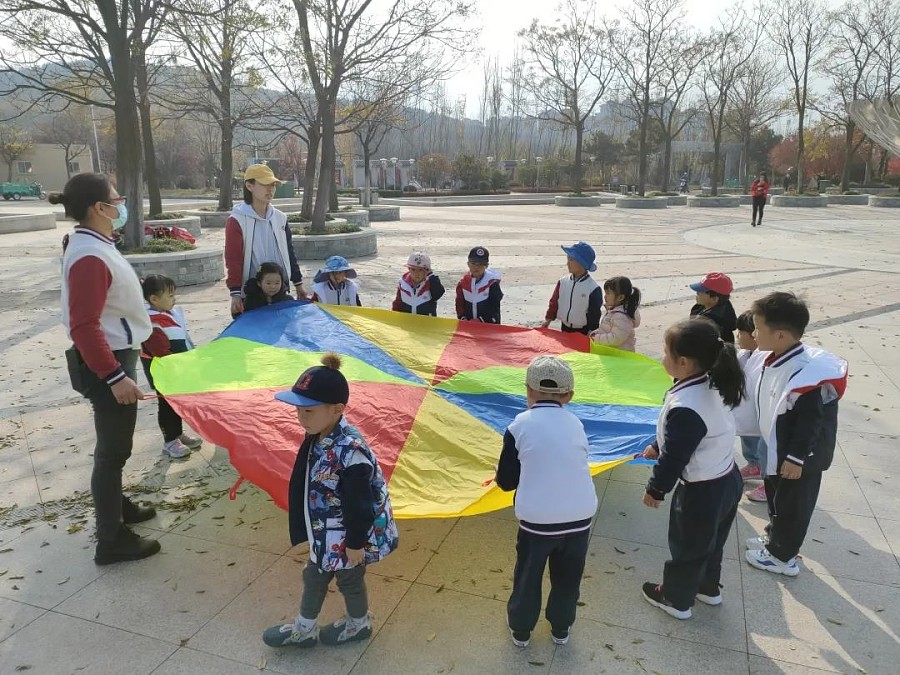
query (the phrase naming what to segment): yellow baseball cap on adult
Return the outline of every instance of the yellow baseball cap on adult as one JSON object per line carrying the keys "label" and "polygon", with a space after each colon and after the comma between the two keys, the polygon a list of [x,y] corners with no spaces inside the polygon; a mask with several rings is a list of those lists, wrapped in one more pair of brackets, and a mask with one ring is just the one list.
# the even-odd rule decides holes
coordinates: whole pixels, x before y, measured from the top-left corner
{"label": "yellow baseball cap on adult", "polygon": [[249,166],[244,173],[244,180],[254,180],[258,183],[264,185],[269,185],[274,183],[279,184],[284,183],[276,177],[270,167],[264,164],[255,164]]}

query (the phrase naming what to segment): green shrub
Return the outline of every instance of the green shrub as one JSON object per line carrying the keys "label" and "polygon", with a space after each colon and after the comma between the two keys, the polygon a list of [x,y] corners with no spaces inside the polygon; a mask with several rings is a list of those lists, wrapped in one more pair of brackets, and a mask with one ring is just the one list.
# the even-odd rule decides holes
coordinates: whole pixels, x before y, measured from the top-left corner
{"label": "green shrub", "polygon": [[679,193],[672,191],[653,191],[646,193],[646,197],[678,196]]}
{"label": "green shrub", "polygon": [[857,191],[853,190],[848,190],[841,193],[844,195],[860,195],[861,193]]}
{"label": "green shrub", "polygon": [[129,252],[132,253],[142,253],[147,254],[181,252],[196,249],[195,245],[183,240],[178,239],[160,238],[150,240],[141,248]]}
{"label": "green shrub", "polygon": [[302,236],[314,234],[341,234],[359,232],[362,228],[356,224],[348,223],[341,223],[337,224],[326,224],[325,231],[323,232],[312,233],[310,227],[293,227],[291,230],[294,235]]}
{"label": "green shrub", "polygon": [[[287,223],[308,223],[312,220],[303,217],[299,212],[295,213],[288,214],[287,219]],[[334,216],[326,213],[326,221],[334,220]]]}
{"label": "green shrub", "polygon": [[158,214],[152,215],[144,214],[144,220],[160,221],[169,220],[181,219],[186,217],[184,213],[180,212],[166,212]]}

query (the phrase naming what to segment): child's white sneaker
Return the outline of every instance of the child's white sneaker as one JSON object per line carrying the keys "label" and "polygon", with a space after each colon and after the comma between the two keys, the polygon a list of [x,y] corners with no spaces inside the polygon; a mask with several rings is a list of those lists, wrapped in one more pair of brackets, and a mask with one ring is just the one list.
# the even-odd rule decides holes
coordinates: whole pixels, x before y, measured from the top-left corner
{"label": "child's white sneaker", "polygon": [[301,648],[307,648],[315,646],[318,640],[318,627],[316,624],[311,630],[305,631],[298,628],[296,624],[292,623],[273,626],[265,630],[263,634],[263,640],[266,645],[277,648],[290,646]]}
{"label": "child's white sneaker", "polygon": [[749,564],[756,568],[776,574],[780,574],[790,577],[796,577],[800,571],[796,557],[792,558],[786,562],[776,558],[770,554],[766,548],[755,550],[746,550],[745,557]]}
{"label": "child's white sneaker", "polygon": [[372,633],[372,623],[370,614],[363,618],[355,619],[345,615],[333,623],[322,628],[319,632],[319,638],[324,645],[335,645],[368,639]]}
{"label": "child's white sneaker", "polygon": [[191,453],[190,449],[179,439],[175,439],[175,440],[165,443],[162,452],[165,455],[173,459],[183,459],[188,457]]}
{"label": "child's white sneaker", "polygon": [[767,547],[768,543],[768,537],[765,535],[759,535],[761,536],[754,537],[747,539],[745,543],[746,549],[750,550],[754,550],[763,549]]}
{"label": "child's white sneaker", "polygon": [[187,433],[183,433],[178,439],[188,448],[192,450],[197,449],[201,447],[203,442],[201,438]]}

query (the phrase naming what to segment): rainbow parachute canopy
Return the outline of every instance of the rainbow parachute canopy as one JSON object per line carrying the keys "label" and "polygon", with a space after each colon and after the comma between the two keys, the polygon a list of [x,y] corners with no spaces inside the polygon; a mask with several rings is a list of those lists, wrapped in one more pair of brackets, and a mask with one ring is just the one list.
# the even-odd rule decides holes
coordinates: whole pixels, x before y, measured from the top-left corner
{"label": "rainbow parachute canopy", "polygon": [[291,387],[304,369],[318,364],[323,352],[333,351],[343,355],[342,371],[350,382],[350,401],[345,415],[366,437],[388,480],[396,517],[450,517],[479,514],[511,505],[512,497],[491,483],[506,427],[526,406],[524,381],[527,365],[537,354],[557,355],[569,362],[575,372],[575,396],[569,408],[583,421],[590,443],[592,472],[597,473],[634,458],[654,436],[659,406],[670,381],[658,363],[644,356],[597,345],[584,335],[405,314],[381,310],[290,301],[244,313],[212,342],[193,351],[153,360],[152,371],[157,388],[185,420],[207,440],[225,448],[240,475],[265,490],[279,506],[286,509],[288,483],[302,435],[294,409],[273,400],[274,393]]}

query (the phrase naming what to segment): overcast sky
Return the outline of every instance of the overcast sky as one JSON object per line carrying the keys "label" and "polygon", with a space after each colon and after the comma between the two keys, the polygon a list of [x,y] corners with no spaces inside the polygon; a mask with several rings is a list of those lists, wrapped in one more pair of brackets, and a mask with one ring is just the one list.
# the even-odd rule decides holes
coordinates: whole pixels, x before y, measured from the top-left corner
{"label": "overcast sky", "polygon": [[[543,23],[551,23],[557,14],[557,0],[478,0],[479,16],[476,20],[481,27],[480,45],[483,51],[483,58],[478,60],[473,59],[471,65],[448,81],[448,92],[452,100],[465,95],[467,112],[470,117],[477,117],[483,79],[483,60],[499,57],[501,64],[509,62],[514,52],[518,31],[528,26],[535,17]],[[717,16],[741,0],[686,0],[687,21],[700,29],[707,29],[717,21]],[[619,0],[605,3],[601,0],[598,4],[600,15],[616,16],[617,8],[628,5],[628,0]],[[823,0],[827,6],[832,7],[842,4],[840,0]],[[749,11],[753,5],[745,2],[744,7]]]}

